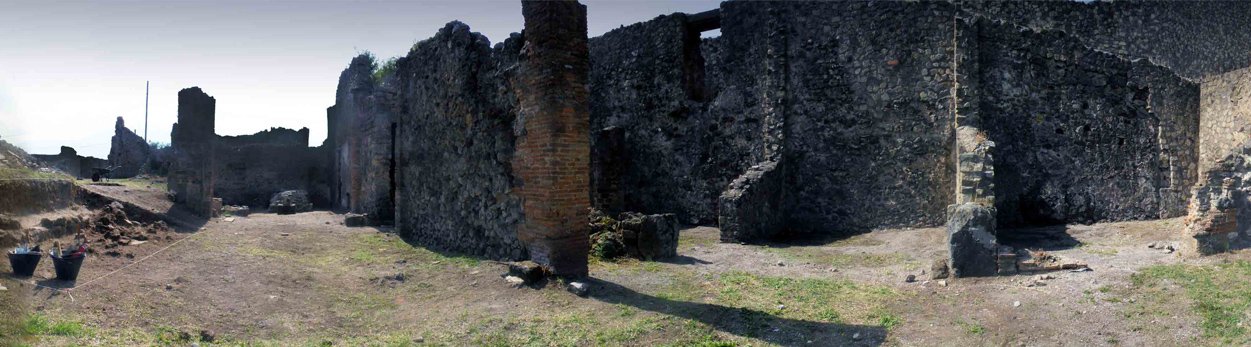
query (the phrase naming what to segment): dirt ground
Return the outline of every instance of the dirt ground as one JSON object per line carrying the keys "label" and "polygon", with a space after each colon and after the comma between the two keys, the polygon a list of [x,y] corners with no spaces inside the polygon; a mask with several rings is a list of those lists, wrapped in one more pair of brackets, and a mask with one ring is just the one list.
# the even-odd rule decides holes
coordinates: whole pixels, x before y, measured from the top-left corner
{"label": "dirt ground", "polygon": [[[678,258],[663,262],[593,261],[590,295],[584,298],[567,293],[562,282],[515,288],[501,279],[505,264],[434,252],[406,243],[384,228],[347,228],[339,215],[324,211],[292,215],[257,214],[212,219],[197,232],[173,233],[173,237],[126,248],[134,258],[91,255],[75,284],[55,282],[47,261],[27,283],[4,279],[8,295],[29,299],[26,343],[34,345],[184,345],[189,343],[239,345],[685,345],[815,345],[1008,345],[1126,345],[1237,344],[1245,335],[1214,341],[1201,314],[1179,289],[1170,291],[1168,281],[1155,297],[1145,297],[1139,270],[1184,262],[1176,253],[1146,246],[1154,242],[1170,243],[1183,222],[1179,219],[1016,230],[1018,242],[1046,248],[1061,257],[1088,263],[1093,272],[1047,272],[1051,278],[1038,280],[1038,274],[972,279],[929,280],[930,262],[944,254],[942,228],[880,230],[850,237],[760,245],[720,244],[716,228],[698,227],[682,231]],[[1248,260],[1246,251],[1184,261],[1198,267]]]}

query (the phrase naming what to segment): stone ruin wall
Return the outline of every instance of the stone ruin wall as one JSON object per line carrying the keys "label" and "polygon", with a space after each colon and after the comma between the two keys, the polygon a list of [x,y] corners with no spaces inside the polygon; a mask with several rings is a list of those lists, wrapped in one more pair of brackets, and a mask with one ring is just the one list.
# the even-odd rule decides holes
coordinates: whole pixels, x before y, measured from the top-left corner
{"label": "stone ruin wall", "polygon": [[74,148],[66,146],[61,146],[59,154],[47,155],[34,154],[30,156],[44,163],[76,178],[83,179],[91,178],[95,168],[105,168],[109,166],[109,162],[105,159],[78,155]]}
{"label": "stone ruin wall", "polygon": [[[749,225],[758,230],[730,230],[730,238],[756,238],[779,232],[843,232],[885,227],[942,225],[952,203],[977,202],[1000,208],[1001,223],[1015,225],[1026,221],[1019,213],[1022,199],[1050,212],[1046,221],[1088,222],[1181,216],[1189,188],[1198,179],[1198,86],[1146,61],[1130,61],[1086,47],[1083,41],[1056,30],[1038,32],[987,20],[949,3],[762,3],[726,2],[721,7],[722,36],[704,41],[697,56],[683,15],[677,14],[617,29],[591,41],[591,88],[593,152],[616,155],[613,159],[595,158],[596,204],[601,208],[676,213],[687,223],[705,223],[718,216],[720,224]],[[691,86],[691,75],[703,75],[704,84]],[[691,62],[704,64],[703,69],[691,69]],[[759,211],[776,211],[777,216],[761,215]]]}
{"label": "stone ruin wall", "polygon": [[340,76],[335,105],[328,109],[328,121],[331,134],[327,142],[330,147],[332,177],[337,177],[331,184],[332,207],[338,210],[367,215],[373,224],[391,223],[393,219],[395,186],[395,167],[393,148],[396,126],[393,114],[395,86],[378,81],[373,76],[374,61],[372,57],[362,55],[355,58],[349,66]]}
{"label": "stone ruin wall", "polygon": [[299,131],[281,128],[274,128],[251,135],[233,136],[218,136],[214,152],[216,160],[215,172],[216,180],[214,193],[227,205],[239,205],[262,209],[267,207],[273,195],[286,190],[304,190],[308,192],[310,200],[317,207],[328,207],[330,202],[329,178],[325,169],[329,165],[323,148],[308,146],[309,129],[304,128]]}
{"label": "stone ruin wall", "polygon": [[1202,113],[1199,134],[1200,157],[1199,168],[1200,172],[1207,172],[1219,166],[1221,160],[1251,140],[1251,68],[1245,68],[1206,78],[1201,82],[1200,100]]}
{"label": "stone ruin wall", "polygon": [[1037,31],[1056,30],[1067,33],[1086,46],[1098,51],[1107,52],[1132,60],[1148,59],[1154,64],[1167,67],[1179,76],[1193,80],[1251,66],[1251,31],[1244,30],[1251,25],[1251,1],[1162,1],[1120,0],[1085,3],[1073,1],[960,1],[955,3],[963,10],[975,15],[1025,26]]}
{"label": "stone ruin wall", "polygon": [[216,164],[214,155],[217,138],[215,132],[215,106],[216,100],[197,87],[180,90],[178,97],[178,122],[174,124],[171,135],[172,154],[168,179],[170,191],[174,194],[175,203],[185,206],[191,212],[204,217],[210,217],[215,214],[214,195]]}
{"label": "stone ruin wall", "polygon": [[125,126],[123,118],[118,116],[115,126],[115,133],[111,140],[111,145],[108,157],[109,165],[113,167],[110,178],[128,178],[136,176],[147,171],[151,165],[150,160],[153,156],[151,147],[144,139]]}
{"label": "stone ruin wall", "polygon": [[512,164],[516,152],[517,98],[513,93],[512,79],[519,69],[518,60],[522,43],[520,36],[515,36],[491,48],[484,36],[471,32],[467,25],[453,21],[432,37],[417,43],[406,57],[400,58],[395,72],[397,133],[395,146],[397,165],[396,227],[406,239],[414,240],[434,249],[472,254],[492,259],[528,259],[527,250],[518,238],[517,229],[523,221],[522,201],[515,191],[516,180]]}
{"label": "stone ruin wall", "polygon": [[1186,235],[1192,238],[1182,246],[1183,251],[1190,254],[1208,254],[1226,251],[1230,248],[1232,239],[1238,237],[1245,239],[1251,238],[1251,187],[1245,175],[1251,170],[1251,90],[1251,67],[1205,78],[1202,82],[1200,89],[1201,118],[1200,123],[1200,180],[1193,190],[1188,211]]}
{"label": "stone ruin wall", "polygon": [[1198,128],[1198,87],[1165,69],[1142,60],[1133,62],[1087,48],[1061,31],[1019,31],[1015,26],[978,20],[976,48],[981,125],[994,145],[994,195],[998,224],[1010,226],[1164,218],[1182,216],[1189,189],[1197,178]]}
{"label": "stone ruin wall", "polygon": [[[682,15],[672,15],[619,29],[592,40],[592,125],[596,131],[609,127],[624,128],[623,172],[620,185],[626,209],[652,213],[675,212],[688,224],[715,221],[721,208],[754,213],[739,225],[762,225],[757,220],[777,218],[756,213],[763,208],[784,214],[789,230],[801,232],[843,232],[887,226],[940,225],[955,194],[951,138],[950,93],[950,16],[932,16],[931,11],[953,12],[941,4],[781,3],[726,2],[721,7],[722,37],[703,41],[699,56],[690,47],[692,40]],[[738,237],[749,239],[780,231],[775,222],[769,231],[743,231]],[[704,84],[691,87],[687,75],[704,73]],[[899,35],[858,35],[865,27]],[[691,61],[704,64],[703,69],[690,69]],[[733,180],[738,190],[726,190]],[[596,140],[596,152],[605,151]],[[735,197],[726,201],[723,192]]]}

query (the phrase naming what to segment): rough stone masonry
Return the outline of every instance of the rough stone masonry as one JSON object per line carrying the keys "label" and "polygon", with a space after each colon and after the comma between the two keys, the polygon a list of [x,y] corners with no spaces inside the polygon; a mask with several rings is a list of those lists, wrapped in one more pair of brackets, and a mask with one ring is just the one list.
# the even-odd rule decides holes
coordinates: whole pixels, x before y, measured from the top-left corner
{"label": "rough stone masonry", "polygon": [[191,87],[180,91],[178,95],[178,122],[174,124],[171,135],[173,154],[170,164],[169,189],[174,195],[175,202],[186,207],[195,214],[205,217],[210,217],[214,215],[215,156],[214,149],[216,141],[215,128],[215,112],[216,100],[197,87]]}

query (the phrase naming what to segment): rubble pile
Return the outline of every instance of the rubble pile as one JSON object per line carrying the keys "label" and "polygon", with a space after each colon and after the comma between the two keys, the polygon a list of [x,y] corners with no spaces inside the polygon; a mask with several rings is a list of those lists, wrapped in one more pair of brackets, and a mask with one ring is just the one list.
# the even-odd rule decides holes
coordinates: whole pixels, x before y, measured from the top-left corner
{"label": "rubble pile", "polygon": [[94,213],[87,221],[83,233],[88,238],[88,242],[98,246],[91,251],[100,248],[104,249],[105,255],[118,256],[122,254],[116,249],[120,246],[141,244],[151,240],[170,239],[168,234],[171,230],[165,222],[161,221],[146,225],[128,218],[121,203],[115,202]]}

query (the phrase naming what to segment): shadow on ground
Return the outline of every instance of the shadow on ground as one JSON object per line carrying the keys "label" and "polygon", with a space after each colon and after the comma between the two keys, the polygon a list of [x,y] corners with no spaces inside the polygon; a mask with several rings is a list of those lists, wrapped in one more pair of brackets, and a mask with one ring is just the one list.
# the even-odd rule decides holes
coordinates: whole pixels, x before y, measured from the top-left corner
{"label": "shadow on ground", "polygon": [[590,277],[589,282],[592,286],[590,297],[606,303],[627,305],[639,309],[701,322],[710,326],[719,331],[743,337],[754,338],[780,345],[845,346],[881,346],[886,338],[886,330],[881,327],[817,322],[782,318],[760,311],[702,303],[675,301],[641,293],[617,284]]}
{"label": "shadow on ground", "polygon": [[789,231],[780,233],[774,237],[770,238],[759,244],[772,248],[804,247],[819,246],[823,246],[835,243],[872,232],[872,230],[866,229],[848,230],[837,232],[823,233],[811,232],[805,233]]}

